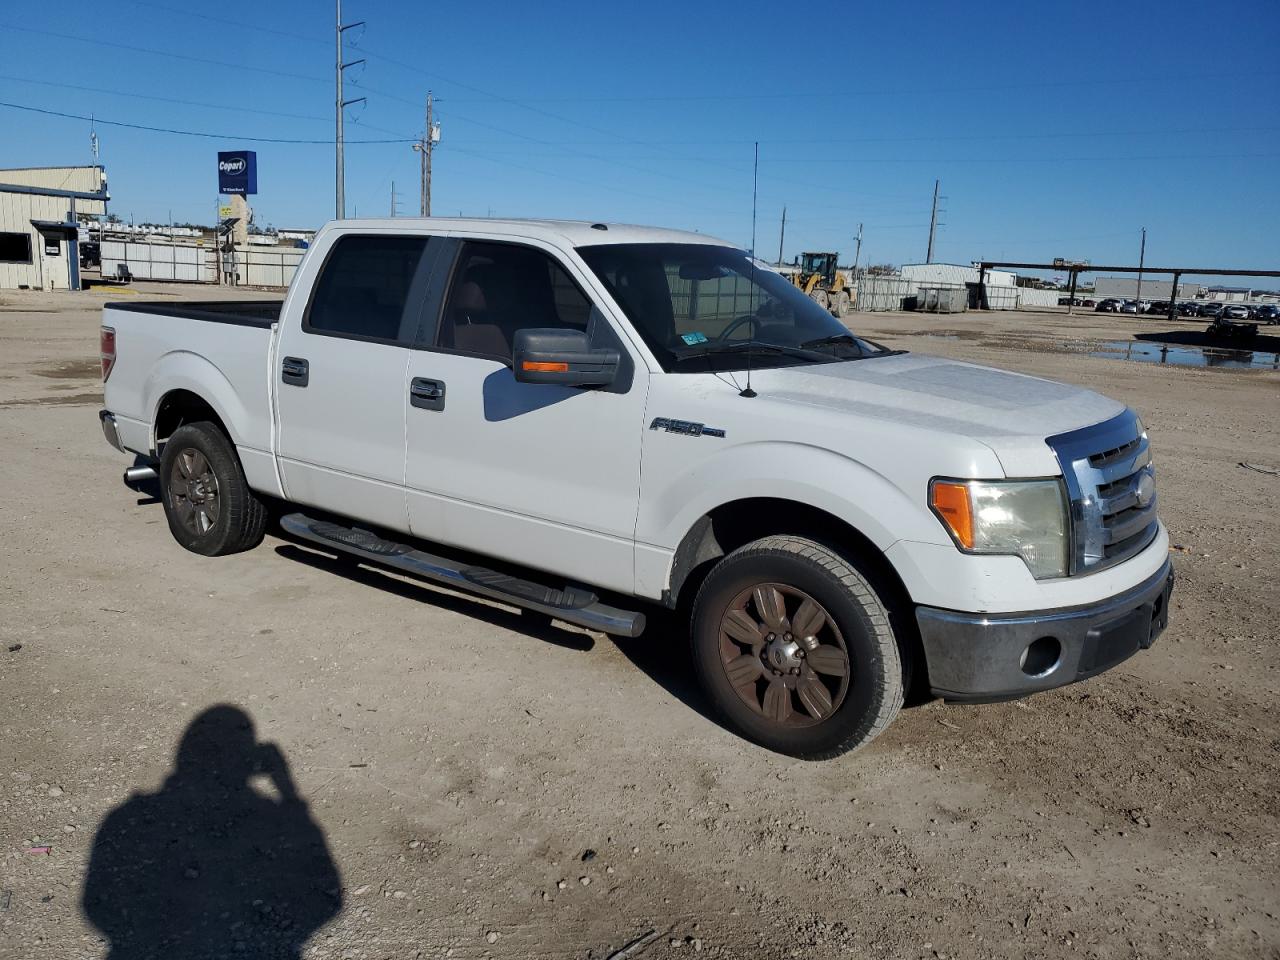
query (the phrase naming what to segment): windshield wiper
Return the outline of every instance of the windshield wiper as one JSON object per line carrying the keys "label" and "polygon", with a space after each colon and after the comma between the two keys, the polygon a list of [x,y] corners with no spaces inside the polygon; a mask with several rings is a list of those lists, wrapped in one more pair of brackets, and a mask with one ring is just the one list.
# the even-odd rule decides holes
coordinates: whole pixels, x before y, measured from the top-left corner
{"label": "windshield wiper", "polygon": [[807,360],[827,362],[833,359],[831,355],[810,350],[795,346],[750,340],[710,344],[698,350],[676,355],[676,361],[720,355],[726,355],[748,353],[763,353],[796,357]]}
{"label": "windshield wiper", "polygon": [[891,350],[878,343],[860,338],[848,333],[841,333],[805,341],[800,344],[801,348],[812,348],[830,345],[848,345],[857,346],[860,352],[858,357],[847,357],[843,359],[859,359],[876,356],[899,354],[906,352],[899,350]]}
{"label": "windshield wiper", "polygon": [[803,348],[809,348],[844,343],[855,344],[859,343],[858,338],[848,333],[842,333],[804,341],[799,345]]}

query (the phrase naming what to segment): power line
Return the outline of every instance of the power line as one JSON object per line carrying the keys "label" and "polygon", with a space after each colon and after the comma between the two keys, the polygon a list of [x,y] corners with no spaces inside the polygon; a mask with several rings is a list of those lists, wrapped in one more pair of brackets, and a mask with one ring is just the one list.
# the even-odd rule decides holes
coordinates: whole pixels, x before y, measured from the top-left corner
{"label": "power line", "polygon": [[0,23],[1,28],[66,40],[116,48],[139,53],[145,53],[174,59],[238,70],[251,71],[276,76],[322,83],[327,82],[324,78],[238,63],[223,61],[131,45],[20,26],[7,23]]}
{"label": "power line", "polygon": [[[1143,76],[1052,81],[922,87],[863,89],[857,91],[858,97],[912,95],[935,95],[949,93],[995,92],[1089,86],[1113,86],[1155,83],[1166,86],[1170,78],[1162,75],[1152,74]],[[810,90],[780,93],[650,95],[593,97],[539,97],[539,101],[551,103],[644,103],[741,101],[754,102],[765,100],[830,100],[844,102],[850,98],[846,93],[816,94]],[[1235,73],[1197,73],[1189,76],[1197,82],[1206,79],[1255,79],[1268,76],[1280,76],[1278,71]]]}
{"label": "power line", "polygon": [[[276,138],[246,136],[239,134],[217,133],[150,126],[106,119],[96,115],[90,116],[56,111],[8,102],[0,101],[0,106],[33,113],[158,133],[212,139],[233,140],[262,143],[313,145],[335,144],[335,139],[310,139]],[[412,143],[412,138],[347,141],[347,143],[372,144]]]}
{"label": "power line", "polygon": [[229,103],[215,103],[204,101],[196,101],[88,86],[4,75],[0,75],[0,80],[40,85],[114,96],[183,105],[293,119],[327,122],[329,118],[316,115],[307,115],[257,109]]}
{"label": "power line", "polygon": [[190,10],[171,7],[146,0],[134,0],[135,5],[166,11],[170,13],[196,18],[210,22],[233,27],[239,30],[249,29],[259,32],[328,46],[331,41],[325,38],[310,36],[231,19],[215,17]]}

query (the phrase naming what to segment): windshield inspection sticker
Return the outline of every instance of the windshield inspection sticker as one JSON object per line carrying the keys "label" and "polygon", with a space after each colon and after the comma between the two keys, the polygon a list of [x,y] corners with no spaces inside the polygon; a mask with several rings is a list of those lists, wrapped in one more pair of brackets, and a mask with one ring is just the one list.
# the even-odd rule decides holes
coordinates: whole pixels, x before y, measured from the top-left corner
{"label": "windshield inspection sticker", "polygon": [[692,346],[709,342],[708,339],[702,332],[692,332],[680,336],[682,340],[687,346]]}

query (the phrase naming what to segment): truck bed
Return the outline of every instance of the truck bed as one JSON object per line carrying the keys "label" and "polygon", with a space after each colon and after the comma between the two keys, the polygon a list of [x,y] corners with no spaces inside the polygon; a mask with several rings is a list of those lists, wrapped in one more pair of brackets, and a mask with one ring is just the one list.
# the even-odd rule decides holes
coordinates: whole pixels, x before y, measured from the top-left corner
{"label": "truck bed", "polygon": [[104,305],[103,324],[115,330],[116,362],[104,389],[105,406],[116,415],[122,441],[131,450],[146,454],[153,446],[152,424],[166,390],[191,390],[214,408],[228,428],[240,454],[245,473],[258,490],[271,491],[276,482],[272,451],[273,417],[271,388],[272,328],[283,308],[280,300],[228,301],[181,301],[108,302]]}
{"label": "truck bed", "polygon": [[107,310],[119,310],[210,322],[267,328],[277,321],[283,305],[283,299],[265,299],[260,300],[226,301],[153,301],[131,302],[110,301],[104,305]]}

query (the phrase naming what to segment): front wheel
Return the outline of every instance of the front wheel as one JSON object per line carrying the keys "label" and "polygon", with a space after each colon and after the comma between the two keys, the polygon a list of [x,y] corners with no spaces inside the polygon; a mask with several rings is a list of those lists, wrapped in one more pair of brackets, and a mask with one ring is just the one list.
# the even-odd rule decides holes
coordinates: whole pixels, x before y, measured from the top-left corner
{"label": "front wheel", "polygon": [[721,716],[739,733],[769,749],[807,759],[826,759],[867,744],[888,726],[903,704],[903,665],[886,608],[868,580],[851,562],[816,542],[793,536],[772,536],[751,543],[724,557],[703,582],[694,604],[691,636],[696,670],[703,687]]}
{"label": "front wheel", "polygon": [[171,532],[179,544],[188,550],[207,556],[219,556],[251,549],[263,540],[267,517],[266,508],[249,487],[233,445],[224,432],[211,422],[196,422],[177,428],[165,444],[159,468],[163,504]]}

